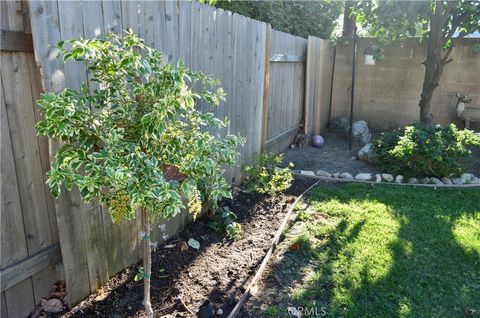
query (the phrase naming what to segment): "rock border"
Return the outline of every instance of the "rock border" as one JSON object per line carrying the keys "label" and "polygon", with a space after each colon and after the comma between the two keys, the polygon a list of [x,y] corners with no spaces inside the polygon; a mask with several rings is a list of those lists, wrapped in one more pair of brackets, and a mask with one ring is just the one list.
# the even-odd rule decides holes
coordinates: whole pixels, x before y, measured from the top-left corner
{"label": "rock border", "polygon": [[[405,178],[401,175],[394,176],[390,174],[385,174],[359,173],[354,177],[350,174],[345,172],[343,173],[335,173],[328,176],[328,172],[323,171],[319,174],[312,171],[298,170],[292,171],[292,175],[331,182],[338,182],[345,183],[347,182],[362,183],[374,185],[396,185],[418,187],[443,188],[480,188],[480,183],[468,183],[456,184],[453,182],[449,183],[445,183],[441,180],[437,178],[420,178],[422,179],[411,178],[405,182]],[[355,178],[358,176],[366,176],[366,174],[370,176],[369,180],[361,180]],[[474,180],[479,179],[472,174],[463,174],[463,179],[465,179],[467,175],[471,176],[470,180]],[[413,179],[415,179],[416,183],[411,183],[408,181]],[[459,178],[453,178],[458,182]],[[433,183],[425,183],[427,182],[435,182]]]}

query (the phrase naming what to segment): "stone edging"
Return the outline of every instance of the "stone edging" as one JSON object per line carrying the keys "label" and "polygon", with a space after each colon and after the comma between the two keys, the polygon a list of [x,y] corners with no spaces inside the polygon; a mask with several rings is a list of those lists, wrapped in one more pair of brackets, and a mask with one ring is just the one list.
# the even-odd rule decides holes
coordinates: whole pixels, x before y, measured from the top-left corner
{"label": "stone edging", "polygon": [[345,179],[333,177],[320,176],[314,175],[310,175],[294,172],[291,174],[298,177],[302,177],[314,179],[331,182],[350,183],[361,183],[375,185],[392,185],[407,186],[418,187],[441,188],[480,188],[480,184],[466,184],[458,185],[454,184],[450,185],[445,184],[441,185],[437,184],[425,184],[417,183],[419,184],[404,183],[388,182],[380,181],[382,182],[370,181],[366,181],[351,179]]}

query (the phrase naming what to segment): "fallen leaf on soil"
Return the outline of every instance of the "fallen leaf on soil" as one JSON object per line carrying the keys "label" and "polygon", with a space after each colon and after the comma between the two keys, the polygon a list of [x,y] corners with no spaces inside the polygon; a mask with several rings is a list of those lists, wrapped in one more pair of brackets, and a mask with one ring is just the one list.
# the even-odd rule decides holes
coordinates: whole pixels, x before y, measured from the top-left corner
{"label": "fallen leaf on soil", "polygon": [[300,244],[298,243],[294,243],[290,245],[289,250],[294,251],[299,251],[300,249]]}
{"label": "fallen leaf on soil", "polygon": [[193,248],[198,250],[200,247],[200,243],[196,240],[192,238],[191,237],[188,241],[188,245]]}
{"label": "fallen leaf on soil", "polygon": [[180,250],[183,251],[189,250],[188,249],[188,245],[185,241],[181,241],[179,245],[180,246]]}
{"label": "fallen leaf on soil", "polygon": [[59,312],[63,310],[63,303],[58,299],[53,298],[48,300],[43,299],[41,300],[41,304],[42,308],[44,311],[54,313]]}

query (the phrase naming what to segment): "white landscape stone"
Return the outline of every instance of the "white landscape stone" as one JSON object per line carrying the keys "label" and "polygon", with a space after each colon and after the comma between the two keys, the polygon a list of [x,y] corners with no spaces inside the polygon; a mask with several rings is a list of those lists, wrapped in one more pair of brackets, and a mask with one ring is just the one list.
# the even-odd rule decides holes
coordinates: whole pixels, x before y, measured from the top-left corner
{"label": "white landscape stone", "polygon": [[352,180],[354,179],[352,175],[350,173],[346,172],[345,172],[341,174],[340,173],[340,178],[345,179]]}
{"label": "white landscape stone", "polygon": [[441,180],[445,185],[452,185],[453,183],[451,179],[447,177],[442,177]]}
{"label": "white landscape stone", "polygon": [[393,175],[384,173],[382,174],[381,175],[382,179],[387,182],[392,182],[394,179]]}
{"label": "white landscape stone", "polygon": [[424,177],[426,178],[422,178],[421,181],[422,184],[429,184],[431,182],[429,177]]}
{"label": "white landscape stone", "polygon": [[463,185],[465,183],[463,179],[461,178],[453,178],[452,180],[453,184],[458,185]]}
{"label": "white landscape stone", "polygon": [[360,173],[355,176],[355,180],[365,181],[369,181],[372,180],[372,175],[369,173]]}
{"label": "white landscape stone", "polygon": [[469,183],[474,177],[474,175],[469,173],[463,173],[460,177],[461,180],[462,178],[462,181],[465,185],[465,183]]}
{"label": "white landscape stone", "polygon": [[331,175],[329,172],[322,170],[317,170],[316,173],[317,176],[330,177],[332,177],[332,173]]}
{"label": "white landscape stone", "polygon": [[435,177],[431,177],[430,180],[433,184],[440,185],[444,185],[444,183],[439,179]]}
{"label": "white landscape stone", "polygon": [[476,177],[474,177],[470,182],[470,184],[480,184],[480,178]]}
{"label": "white landscape stone", "polygon": [[299,172],[303,175],[310,176],[315,176],[315,173],[312,171],[306,170],[302,170]]}
{"label": "white landscape stone", "polygon": [[411,177],[408,181],[409,184],[418,184],[419,182],[417,178],[412,177],[412,179]]}
{"label": "white landscape stone", "polygon": [[377,183],[382,181],[382,179],[381,174],[376,174],[375,177],[375,182],[377,182]]}
{"label": "white landscape stone", "polygon": [[403,183],[404,181],[404,176],[402,175],[397,175],[395,179],[395,182],[398,183]]}
{"label": "white landscape stone", "polygon": [[336,178],[339,178],[340,177],[340,173],[336,172],[338,173],[333,173],[333,175],[332,176]]}

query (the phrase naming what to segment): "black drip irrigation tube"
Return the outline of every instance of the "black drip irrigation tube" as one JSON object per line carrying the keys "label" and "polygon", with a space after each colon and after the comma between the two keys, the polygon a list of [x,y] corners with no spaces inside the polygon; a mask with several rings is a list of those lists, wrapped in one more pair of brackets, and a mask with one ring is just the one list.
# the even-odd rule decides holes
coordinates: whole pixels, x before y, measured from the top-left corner
{"label": "black drip irrigation tube", "polygon": [[290,218],[297,203],[302,199],[305,194],[317,185],[322,180],[319,180],[305,190],[301,195],[297,197],[290,207],[275,235],[272,241],[272,243],[255,275],[245,290],[240,299],[230,313],[227,318],[234,318],[238,316],[242,307],[250,295],[250,291],[253,286],[255,286],[266,268],[268,263],[280,240],[282,233]]}

